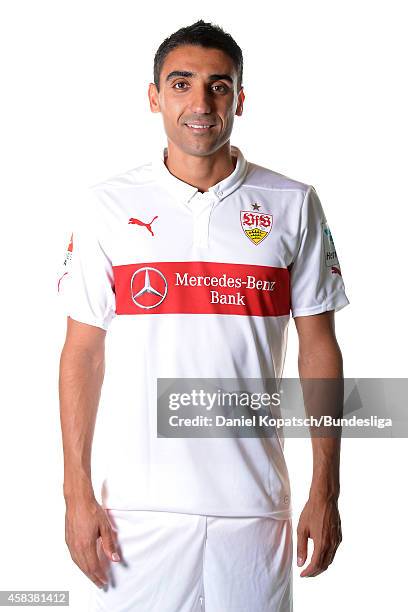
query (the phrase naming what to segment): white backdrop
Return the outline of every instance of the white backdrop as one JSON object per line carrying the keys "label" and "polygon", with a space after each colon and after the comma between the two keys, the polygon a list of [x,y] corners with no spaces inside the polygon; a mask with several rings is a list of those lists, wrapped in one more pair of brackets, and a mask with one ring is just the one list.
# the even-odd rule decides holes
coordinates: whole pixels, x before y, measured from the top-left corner
{"label": "white backdrop", "polygon": [[[1,259],[2,263],[1,336],[2,367],[0,449],[1,473],[1,558],[0,589],[70,589],[71,611],[84,612],[90,582],[73,563],[65,544],[61,446],[58,398],[58,368],[66,324],[57,302],[56,281],[69,238],[73,194],[82,188],[150,160],[151,153],[165,142],[160,115],[150,114],[147,95],[156,48],[168,34],[201,18],[219,24],[235,38],[244,52],[244,113],[236,121],[231,143],[238,145],[249,160],[315,186],[323,204],[337,247],[350,305],[336,315],[336,327],[347,377],[403,377],[407,375],[406,283],[407,149],[406,21],[403,2],[348,0],[336,4],[318,0],[279,2],[222,3],[208,0],[201,10],[192,10],[192,3],[177,1],[164,5],[121,0],[11,1],[0,4],[1,99]],[[334,612],[367,608],[372,612],[403,609],[406,596],[406,439],[344,440],[342,446],[341,489],[340,505],[344,537],[333,565],[317,578],[299,578],[301,569],[294,567],[295,611]],[[294,527],[307,496],[311,477],[311,441],[287,439],[286,452],[293,493]],[[297,376],[297,336],[292,320],[285,376]]]}

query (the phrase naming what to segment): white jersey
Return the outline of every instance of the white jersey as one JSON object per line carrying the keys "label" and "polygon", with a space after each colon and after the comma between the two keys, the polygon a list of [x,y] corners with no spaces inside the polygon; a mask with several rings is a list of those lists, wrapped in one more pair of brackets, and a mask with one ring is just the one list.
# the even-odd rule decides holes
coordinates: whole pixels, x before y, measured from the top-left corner
{"label": "white jersey", "polygon": [[124,358],[116,361],[113,368],[117,398],[111,407],[112,432],[110,447],[106,448],[107,471],[102,492],[104,507],[115,509],[160,510],[211,515],[291,517],[290,487],[281,437],[162,438],[157,435],[157,378],[232,378],[281,379],[283,370],[290,317],[311,315],[341,308],[349,303],[330,229],[315,188],[246,160],[238,147],[230,146],[237,163],[234,172],[204,193],[171,174],[164,163],[167,147],[153,161],[87,188],[79,207],[58,289],[65,314],[76,320],[110,331],[120,337]]}

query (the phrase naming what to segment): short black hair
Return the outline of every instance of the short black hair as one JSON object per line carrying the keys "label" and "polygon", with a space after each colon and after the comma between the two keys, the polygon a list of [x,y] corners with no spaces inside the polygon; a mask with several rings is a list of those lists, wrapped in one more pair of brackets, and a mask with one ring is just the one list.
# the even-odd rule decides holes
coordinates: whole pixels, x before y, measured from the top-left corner
{"label": "short black hair", "polygon": [[156,52],[154,59],[154,82],[159,92],[160,79],[160,75],[165,59],[170,52],[176,48],[185,45],[195,45],[210,48],[219,49],[228,55],[232,60],[236,69],[238,77],[238,90],[241,88],[243,75],[243,57],[241,49],[230,34],[225,32],[222,28],[209,22],[204,22],[202,19],[189,26],[183,27],[165,39],[160,45]]}

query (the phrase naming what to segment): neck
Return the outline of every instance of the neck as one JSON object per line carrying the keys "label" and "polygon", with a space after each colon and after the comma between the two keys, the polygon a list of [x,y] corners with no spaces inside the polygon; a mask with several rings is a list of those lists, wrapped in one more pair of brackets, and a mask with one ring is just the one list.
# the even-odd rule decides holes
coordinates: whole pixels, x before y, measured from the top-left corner
{"label": "neck", "polygon": [[207,156],[189,155],[173,145],[172,141],[168,141],[168,154],[164,161],[169,172],[184,182],[197,188],[200,192],[204,192],[228,176],[234,171],[237,159],[231,155],[231,150],[229,141],[213,154]]}

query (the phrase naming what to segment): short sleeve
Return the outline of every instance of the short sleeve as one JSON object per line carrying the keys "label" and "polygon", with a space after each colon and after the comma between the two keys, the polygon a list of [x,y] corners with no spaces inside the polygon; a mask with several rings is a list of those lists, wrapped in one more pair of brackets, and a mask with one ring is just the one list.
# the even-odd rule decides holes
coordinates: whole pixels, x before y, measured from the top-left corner
{"label": "short sleeve", "polygon": [[316,314],[331,310],[337,311],[350,303],[345,292],[345,287],[339,262],[333,239],[322,205],[314,187],[309,186],[302,205],[300,228],[299,246],[298,251],[290,267],[291,303],[292,317]]}
{"label": "short sleeve", "polygon": [[70,229],[69,240],[64,261],[58,273],[57,291],[58,299],[65,314],[75,320],[107,330],[116,313],[116,305],[112,264],[101,243],[98,233],[98,228],[100,224],[100,212],[96,195],[92,192],[92,188],[88,187],[80,196],[79,201],[75,203],[75,209],[73,225]]}

